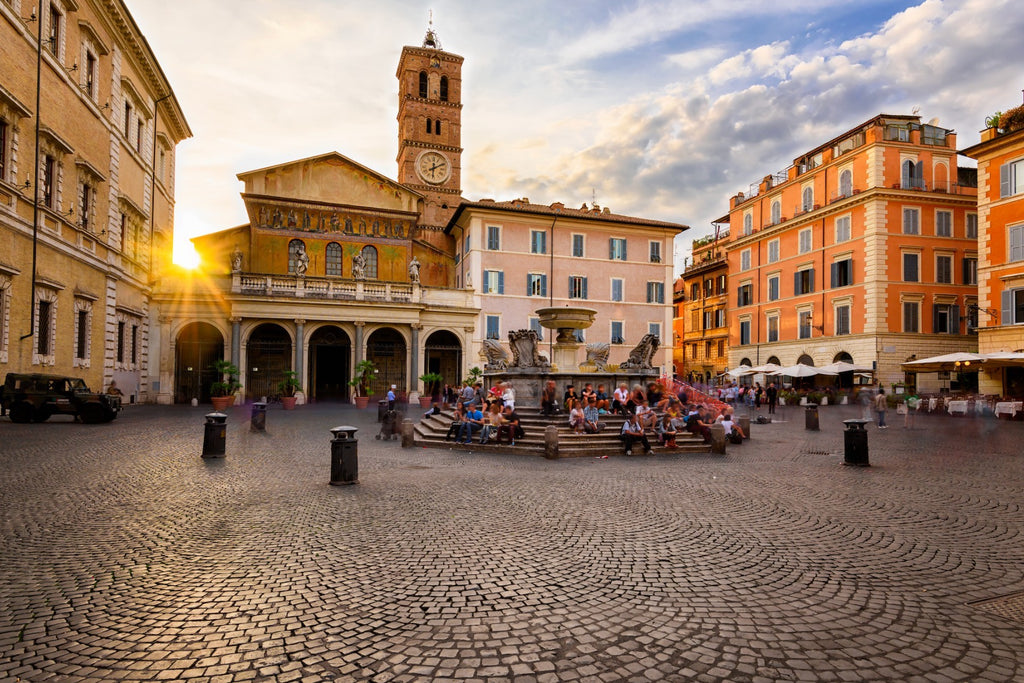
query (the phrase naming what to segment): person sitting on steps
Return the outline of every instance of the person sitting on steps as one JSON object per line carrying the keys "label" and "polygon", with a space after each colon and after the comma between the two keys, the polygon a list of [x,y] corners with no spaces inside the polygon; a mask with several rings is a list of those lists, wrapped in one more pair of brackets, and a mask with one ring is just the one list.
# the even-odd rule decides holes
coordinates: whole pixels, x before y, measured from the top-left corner
{"label": "person sitting on steps", "polygon": [[624,422],[621,432],[621,436],[624,446],[624,454],[631,457],[633,448],[636,443],[640,443],[644,448],[645,455],[652,453],[650,444],[638,419],[637,415],[633,414]]}

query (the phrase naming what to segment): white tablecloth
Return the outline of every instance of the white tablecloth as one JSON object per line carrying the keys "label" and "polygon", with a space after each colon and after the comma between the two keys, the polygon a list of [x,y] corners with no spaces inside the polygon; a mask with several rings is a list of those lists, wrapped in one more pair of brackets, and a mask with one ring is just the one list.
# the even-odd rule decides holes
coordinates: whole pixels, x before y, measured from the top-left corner
{"label": "white tablecloth", "polygon": [[928,398],[928,409],[927,407],[928,412],[934,412],[938,405],[938,398],[934,397]]}
{"label": "white tablecloth", "polygon": [[947,408],[950,415],[960,413],[966,415],[968,411],[968,400],[952,400],[948,402]]}
{"label": "white tablecloth", "polygon": [[1002,414],[1007,414],[1013,417],[1020,411],[1024,410],[1024,401],[1011,402],[998,402],[995,404],[994,413],[997,418]]}

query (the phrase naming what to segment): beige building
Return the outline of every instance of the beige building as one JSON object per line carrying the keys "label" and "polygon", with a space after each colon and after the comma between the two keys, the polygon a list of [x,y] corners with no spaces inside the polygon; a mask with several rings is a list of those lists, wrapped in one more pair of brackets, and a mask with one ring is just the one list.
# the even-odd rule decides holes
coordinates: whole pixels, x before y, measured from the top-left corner
{"label": "beige building", "polygon": [[156,59],[122,0],[98,3],[56,0],[46,3],[41,17],[34,1],[6,0],[0,3],[0,372],[60,372],[84,378],[95,389],[115,379],[130,401],[145,401],[157,390],[150,361],[151,321],[160,316],[150,301],[154,281],[170,263],[174,201],[174,161],[176,144],[192,135],[174,94]]}

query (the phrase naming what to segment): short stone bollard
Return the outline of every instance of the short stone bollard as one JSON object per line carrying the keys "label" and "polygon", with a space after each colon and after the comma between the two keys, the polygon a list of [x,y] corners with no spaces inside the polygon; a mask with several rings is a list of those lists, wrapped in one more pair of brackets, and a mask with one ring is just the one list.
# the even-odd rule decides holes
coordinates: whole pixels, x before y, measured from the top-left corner
{"label": "short stone bollard", "polygon": [[844,465],[870,466],[868,448],[868,433],[865,427],[871,420],[857,419],[849,419],[843,421],[847,428],[844,434]]}
{"label": "short stone bollard", "polygon": [[712,452],[716,454],[726,454],[726,439],[724,426],[720,423],[715,423],[710,426],[711,444]]}
{"label": "short stone bollard", "polygon": [[559,456],[559,449],[558,428],[554,425],[549,425],[545,428],[544,439],[544,444],[545,448],[544,457],[548,459],[557,459]]}
{"label": "short stone bollard", "polygon": [[250,426],[250,430],[253,431],[264,432],[266,428],[266,418],[267,404],[264,402],[253,402],[252,407]]}
{"label": "short stone bollard", "polygon": [[414,444],[414,422],[409,419],[404,419],[401,424],[401,444],[403,448],[411,448]]}
{"label": "short stone bollard", "polygon": [[330,430],[333,436],[331,443],[331,485],[345,485],[358,484],[358,440],[354,437],[359,428],[349,426],[338,426]]}
{"label": "short stone bollard", "polygon": [[805,410],[805,429],[812,431],[819,431],[819,417],[817,404],[807,402]]}
{"label": "short stone bollard", "polygon": [[202,454],[202,458],[224,458],[226,450],[226,423],[227,415],[219,412],[213,412],[205,416],[203,449]]}
{"label": "short stone bollard", "polygon": [[745,436],[744,439],[751,439],[751,422],[749,416],[741,416],[736,419],[737,424],[742,431]]}

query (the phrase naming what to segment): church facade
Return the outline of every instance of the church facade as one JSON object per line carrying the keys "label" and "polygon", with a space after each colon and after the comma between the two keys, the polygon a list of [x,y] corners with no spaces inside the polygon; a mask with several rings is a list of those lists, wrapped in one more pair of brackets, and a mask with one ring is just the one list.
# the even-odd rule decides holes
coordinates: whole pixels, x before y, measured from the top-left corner
{"label": "church facade", "polygon": [[[418,378],[425,373],[442,374],[445,383],[458,384],[473,366],[484,366],[481,342],[490,320],[482,311],[489,293],[472,285],[461,249],[466,227],[458,218],[478,213],[479,207],[461,199],[462,57],[443,51],[430,30],[421,47],[403,47],[396,74],[399,84],[397,179],[392,179],[334,152],[238,174],[249,223],[193,239],[202,262],[196,272],[168,284],[161,292],[161,372],[159,403],[177,403],[208,399],[214,361],[228,358],[241,369],[242,396],[249,400],[275,394],[286,372],[294,371],[308,400],[349,400],[357,365],[366,359],[376,368],[369,383],[370,396],[382,396],[392,385],[412,398],[426,389]],[[650,269],[652,278],[671,283],[671,237],[686,226],[641,221],[664,246],[658,250],[666,259]],[[664,304],[644,311],[644,318],[667,328],[669,307]],[[594,225],[610,223],[608,216],[586,216]],[[531,324],[525,314],[517,327]]]}

